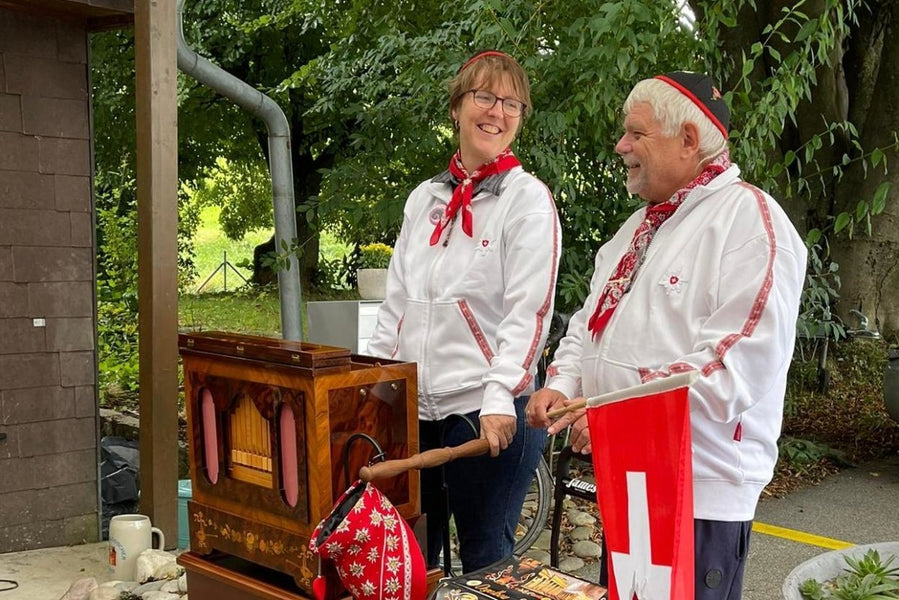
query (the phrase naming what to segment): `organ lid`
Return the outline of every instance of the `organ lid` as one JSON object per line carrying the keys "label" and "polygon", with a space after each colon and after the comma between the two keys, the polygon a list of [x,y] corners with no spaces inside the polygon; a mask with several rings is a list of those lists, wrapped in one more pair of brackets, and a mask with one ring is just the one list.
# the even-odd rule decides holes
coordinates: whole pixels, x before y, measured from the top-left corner
{"label": "organ lid", "polygon": [[218,331],[209,331],[196,333],[183,333],[178,336],[180,354],[199,353],[221,355],[278,363],[311,369],[350,366],[350,353],[349,349],[312,343]]}

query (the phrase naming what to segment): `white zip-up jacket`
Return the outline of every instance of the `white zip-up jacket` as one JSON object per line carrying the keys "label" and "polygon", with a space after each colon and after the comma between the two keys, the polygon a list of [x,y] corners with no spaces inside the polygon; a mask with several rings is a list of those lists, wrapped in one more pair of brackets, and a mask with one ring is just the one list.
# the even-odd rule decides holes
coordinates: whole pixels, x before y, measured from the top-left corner
{"label": "white zip-up jacket", "polygon": [[428,244],[435,225],[452,196],[451,179],[447,172],[416,187],[405,204],[403,224],[388,271],[386,298],[379,310],[377,325],[366,350],[370,355],[418,362],[419,419],[436,421],[452,414],[480,410],[482,414],[515,415],[513,398],[532,391],[537,362],[546,340],[554,302],[554,293],[561,243],[560,227],[553,199],[548,187],[518,166],[508,171],[485,179],[476,189],[472,201],[473,236],[467,236],[456,221],[447,226],[436,246]]}
{"label": "white zip-up jacket", "polygon": [[702,375],[689,391],[693,458],[694,518],[727,521],[751,521],[761,491],[774,475],[787,374],[791,362],[799,303],[805,275],[807,253],[805,245],[782,209],[770,196],[739,179],[739,167],[733,165],[707,185],[694,188],[674,214],[659,228],[633,281],[600,337],[594,342],[586,326],[602,290],[646,212],[639,209],[597,253],[590,294],[583,308],[571,318],[568,332],[554,356],[548,386],[569,396],[592,396],[693,369]]}

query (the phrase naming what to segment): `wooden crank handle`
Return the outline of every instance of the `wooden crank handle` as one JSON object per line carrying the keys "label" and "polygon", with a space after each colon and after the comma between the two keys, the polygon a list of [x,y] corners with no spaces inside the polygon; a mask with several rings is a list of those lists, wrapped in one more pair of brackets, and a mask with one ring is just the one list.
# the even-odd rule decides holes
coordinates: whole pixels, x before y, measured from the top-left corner
{"label": "wooden crank handle", "polygon": [[586,405],[586,401],[581,401],[571,405],[560,408],[547,412],[546,415],[548,418],[554,420],[563,415],[573,411],[585,408]]}
{"label": "wooden crank handle", "polygon": [[382,462],[369,466],[365,466],[360,469],[359,477],[362,481],[366,482],[393,477],[412,469],[420,469],[438,466],[459,458],[483,455],[489,451],[489,442],[485,439],[475,439],[455,447],[448,447],[432,449],[403,459],[395,459]]}

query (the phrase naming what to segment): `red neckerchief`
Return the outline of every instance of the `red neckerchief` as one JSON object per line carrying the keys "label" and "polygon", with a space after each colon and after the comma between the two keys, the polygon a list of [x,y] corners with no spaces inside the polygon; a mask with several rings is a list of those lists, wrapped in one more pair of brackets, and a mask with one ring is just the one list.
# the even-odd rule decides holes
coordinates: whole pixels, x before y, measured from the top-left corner
{"label": "red neckerchief", "polygon": [[471,204],[473,188],[478,183],[488,177],[511,169],[521,164],[508,147],[491,161],[482,165],[469,174],[462,163],[460,149],[455,153],[451,159],[449,166],[450,173],[462,182],[454,190],[450,201],[447,205],[444,214],[436,225],[430,239],[430,246],[436,245],[440,238],[443,231],[462,208],[462,229],[470,238],[473,234]]}
{"label": "red neckerchief", "polygon": [[668,200],[660,204],[647,206],[645,217],[636,230],[628,249],[622,257],[604,288],[595,310],[588,323],[588,328],[594,340],[601,334],[611,318],[622,297],[629,291],[630,285],[645,257],[645,252],[659,227],[673,214],[693,188],[707,184],[730,166],[729,153],[725,151],[708,164],[696,178],[679,190]]}

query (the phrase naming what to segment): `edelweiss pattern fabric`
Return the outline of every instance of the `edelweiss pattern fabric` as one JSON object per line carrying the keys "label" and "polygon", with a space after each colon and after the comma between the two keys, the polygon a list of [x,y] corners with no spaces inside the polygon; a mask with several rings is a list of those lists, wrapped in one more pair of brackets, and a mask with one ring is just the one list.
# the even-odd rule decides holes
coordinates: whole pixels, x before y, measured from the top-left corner
{"label": "edelweiss pattern fabric", "polygon": [[426,593],[426,570],[422,552],[409,526],[389,500],[372,485],[357,481],[340,497],[329,515],[319,523],[311,537],[310,549],[333,562],[343,585],[358,600],[424,600]]}

